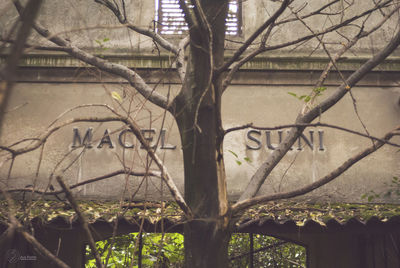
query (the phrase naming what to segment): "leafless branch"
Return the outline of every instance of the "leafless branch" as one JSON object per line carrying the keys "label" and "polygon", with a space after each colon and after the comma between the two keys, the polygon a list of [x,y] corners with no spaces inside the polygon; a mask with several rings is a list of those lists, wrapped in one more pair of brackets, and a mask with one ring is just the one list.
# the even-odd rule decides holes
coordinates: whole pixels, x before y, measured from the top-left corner
{"label": "leafless branch", "polygon": [[[397,48],[400,43],[400,31],[398,30],[392,40],[378,53],[364,64],[348,78],[346,80],[333,94],[302,116],[301,113],[296,120],[296,124],[310,123],[310,122],[330,108],[335,104],[365,75],[384,60],[389,55]],[[267,177],[274,168],[294,143],[304,130],[304,127],[299,127],[295,128],[292,128],[282,143],[280,143],[277,149],[269,155],[267,159],[256,172],[251,179],[247,187],[238,201],[240,202],[255,196]]]}
{"label": "leafless branch", "polygon": [[253,42],[253,41],[261,35],[263,31],[276,21],[276,20],[285,10],[289,4],[291,0],[284,0],[281,5],[270,18],[253,33],[245,42],[239,49],[237,49],[233,56],[222,66],[218,68],[217,73],[221,73],[227,70],[233,63],[239,59],[239,58],[247,49]]}
{"label": "leafless branch", "polygon": [[[316,15],[322,14],[323,10],[324,10],[339,2],[341,0],[334,0],[330,2],[311,12],[305,15],[299,17],[302,19],[305,19],[313,16]],[[276,25],[280,25],[285,24],[291,22],[297,21],[297,18],[288,18],[290,19],[286,19],[279,21],[276,22]],[[331,15],[337,14],[335,13],[333,14],[328,14]]]}
{"label": "leafless branch", "polygon": [[[357,19],[371,14],[377,8],[373,8],[366,11],[362,14],[358,16],[350,19],[341,23],[330,27],[322,31],[317,32],[291,42],[286,43],[280,46],[280,45],[268,47],[262,42],[260,46],[239,60],[232,63],[231,68],[228,73],[224,79],[222,85],[224,92],[230,84],[234,76],[241,66],[248,62],[263,52],[297,44],[301,44],[314,38],[336,30],[344,26],[349,24],[353,21]],[[320,87],[325,80],[329,72],[332,68],[337,60],[350,48],[360,39],[365,37],[372,33],[381,27],[398,9],[398,7],[390,13],[390,14],[377,24],[376,24],[374,28],[367,32],[360,31],[359,35],[355,36],[352,40],[342,47],[333,60],[330,62],[321,75],[316,87]],[[389,0],[384,3],[388,4]]]}
{"label": "leafless branch", "polygon": [[377,137],[372,136],[361,132],[331,124],[318,122],[317,123],[301,124],[289,124],[272,127],[261,127],[255,126],[252,124],[248,124],[228,129],[225,131],[225,135],[233,131],[236,131],[250,128],[260,130],[276,130],[288,128],[293,128],[314,127],[326,127],[336,129],[356,135],[370,139],[371,139],[375,141],[383,142],[388,145],[390,145],[396,147],[400,147],[400,144],[395,143],[388,141],[383,140]]}
{"label": "leafless branch", "polygon": [[8,213],[9,227],[6,231],[1,238],[6,240],[0,240],[0,244],[1,244],[11,238],[16,233],[14,232],[19,232],[25,239],[29,243],[33,246],[34,250],[42,255],[51,262],[62,268],[70,268],[64,262],[55,256],[53,254],[37,241],[35,237],[28,233],[17,219],[15,215],[17,214],[15,209],[14,202],[8,192],[4,191],[2,187],[0,187],[0,192],[5,199],[7,203]]}
{"label": "leafless branch", "polygon": [[120,23],[124,25],[129,29],[134,31],[138,33],[149,37],[155,42],[168,51],[172,52],[173,54],[178,55],[179,51],[178,47],[177,47],[157,33],[151,30],[138,27],[129,22],[126,16],[127,15],[122,14],[118,6],[108,0],[93,0],[97,3],[106,7],[111,11],[112,11],[117,18]]}
{"label": "leafless branch", "polygon": [[27,3],[26,8],[29,12],[22,12],[20,17],[22,22],[22,24],[18,31],[16,41],[13,46],[10,54],[8,57],[6,64],[2,70],[0,70],[0,77],[2,81],[0,81],[0,122],[1,124],[4,114],[6,105],[13,86],[14,78],[17,67],[19,60],[22,55],[25,43],[30,33],[33,24],[40,7],[42,0],[31,0]]}
{"label": "leafless branch", "polygon": [[[228,73],[223,82],[223,90],[226,90],[232,80],[235,73],[246,63],[263,52],[275,50],[286,47],[292,46],[297,44],[301,44],[314,38],[336,30],[341,28],[360,18],[367,16],[373,12],[377,9],[387,5],[393,0],[388,0],[376,7],[370,9],[360,14],[346,20],[340,23],[327,28],[321,31],[316,32],[312,34],[304,36],[295,40],[280,44],[271,46],[260,46],[239,60],[231,64],[231,68]],[[380,28],[379,23],[376,27]],[[371,32],[375,31],[376,30],[371,30]],[[358,37],[355,41],[358,41]],[[329,69],[333,68],[331,66]],[[351,46],[355,44],[349,45]],[[345,48],[346,50],[349,48]],[[384,23],[384,21],[381,22]]]}
{"label": "leafless branch", "polygon": [[[152,147],[150,146],[148,142],[144,137],[139,127],[133,121],[127,118],[120,115],[119,116],[109,117],[98,117],[76,118],[71,119],[50,128],[38,138],[33,141],[33,143],[25,147],[15,150],[8,149],[12,151],[13,157],[38,149],[50,136],[61,128],[76,122],[120,122],[126,124],[132,131],[132,132],[136,137],[147,152],[150,158],[154,161],[161,172],[161,177],[165,182],[169,188],[170,192],[177,203],[187,216],[190,218],[192,214],[190,209],[187,205],[183,197],[180,193],[167,169]],[[115,110],[114,114],[118,114]]]}
{"label": "leafless branch", "polygon": [[[329,59],[328,70],[333,66],[340,77],[343,83],[346,83],[345,78],[341,71],[338,67],[336,63],[337,59],[339,58],[342,53],[338,53],[336,58],[333,57],[327,48],[325,43],[320,36],[316,35],[314,30],[306,23],[304,19],[300,18],[298,14],[291,8],[290,8],[292,12],[295,16],[310,32],[316,36],[316,38],[319,42]],[[357,109],[356,100],[352,93],[350,89],[349,94],[353,102],[354,110],[359,121],[362,125],[365,131],[368,136],[370,135],[368,130],[366,126],[360,116]],[[364,24],[368,19],[370,17],[371,13],[365,18],[364,22],[360,28],[360,31],[354,39],[354,42],[349,42],[344,48],[341,52],[345,52],[347,50],[359,40],[364,28]],[[313,91],[311,94],[311,100],[303,107],[305,108],[313,107],[312,106],[315,100],[318,95],[318,91]],[[321,84],[316,86],[322,86],[322,81],[327,77],[322,75],[320,80]],[[306,109],[303,109],[303,114]],[[373,143],[373,138],[372,141]]]}
{"label": "leafless branch", "polygon": [[189,28],[193,27],[197,25],[197,21],[195,17],[191,11],[188,5],[185,0],[179,0],[180,8],[182,9],[185,16],[185,19],[189,26]]}
{"label": "leafless branch", "polygon": [[[386,143],[380,141],[375,144],[369,147],[363,151],[352,157],[348,159],[340,166],[327,175],[315,182],[295,190],[287,192],[273,194],[271,195],[264,195],[257,197],[246,199],[238,202],[232,206],[232,210],[233,214],[235,214],[254,205],[263,203],[275,200],[287,199],[306,194],[330,182],[336,178],[352,166],[357,163],[364,158],[377,150],[383,146]],[[394,130],[386,134],[381,140],[386,141],[390,140],[400,128],[400,126]]]}
{"label": "leafless branch", "polygon": [[[398,11],[400,7],[396,7],[389,13],[380,21],[373,27],[368,31],[364,31],[364,27],[361,27],[358,33],[350,40],[345,44],[344,43],[342,47],[331,60],[325,68],[315,86],[317,88],[322,86],[332,68],[336,65],[336,63],[340,58],[343,54],[356,44],[359,40],[368,36],[373,33],[377,30],[390,18]],[[314,90],[310,95],[312,100],[305,105],[302,110],[302,114],[305,114],[309,110],[310,110],[313,104],[317,94]]]}
{"label": "leafless branch", "polygon": [[[72,56],[86,63],[94,66],[102,70],[119,76],[125,79],[141,94],[148,100],[162,108],[167,109],[171,109],[170,104],[171,104],[166,97],[153,90],[150,86],[146,84],[144,80],[134,71],[123,65],[110,62],[84,51],[73,45],[68,41],[58,36],[54,36],[46,29],[41,26],[36,22],[33,27],[39,34],[48,39],[59,46],[69,48],[65,51]],[[14,3],[19,13],[23,12],[23,9],[21,5],[18,0],[15,0]]]}
{"label": "leafless branch", "polygon": [[19,228],[19,232],[25,239],[27,241],[31,244],[36,251],[46,257],[49,261],[54,263],[55,264],[59,267],[64,268],[68,268],[70,267],[61,260],[54,255],[42,245],[30,234],[24,230]]}
{"label": "leafless branch", "polygon": [[[26,42],[24,46],[26,50],[27,49],[33,49],[51,51],[60,51],[65,52],[69,49],[65,47],[53,46],[48,46],[34,45]],[[15,40],[9,39],[4,38],[0,36],[0,42],[12,44],[15,44],[16,42]]]}
{"label": "leafless branch", "polygon": [[[129,169],[122,169],[124,170],[119,170],[93,178],[84,180],[78,183],[68,186],[71,190],[78,187],[88,184],[100,181],[120,175],[124,175],[142,177],[146,176],[161,177],[161,176],[160,172],[151,171],[141,172],[130,171]],[[47,195],[58,195],[63,193],[63,191],[62,190],[58,191],[52,191],[50,192],[46,190],[44,191],[38,190],[32,187],[26,187],[28,188],[14,189],[10,189],[6,191],[9,192],[24,192],[40,194]]]}
{"label": "leafless branch", "polygon": [[179,76],[182,83],[183,83],[184,80],[186,75],[186,68],[185,53],[185,49],[189,43],[189,36],[187,36],[179,42],[179,48],[177,57],[176,61],[176,65]]}
{"label": "leafless branch", "polygon": [[96,248],[95,242],[92,235],[91,231],[89,230],[89,226],[85,217],[81,211],[79,207],[68,186],[64,183],[63,179],[59,176],[57,176],[56,179],[59,184],[63,190],[69,202],[76,213],[79,219],[83,229],[85,232],[87,236],[89,245],[94,255],[96,261],[97,267],[101,268],[104,267],[104,266],[101,260],[99,253]]}
{"label": "leafless branch", "polygon": [[270,51],[282,48],[291,46],[313,38],[317,36],[320,36],[330,32],[336,31],[336,30],[348,25],[349,25],[353,22],[363,17],[367,16],[371,13],[379,9],[380,8],[384,7],[391,3],[394,0],[388,0],[378,5],[361,13],[339,23],[331,26],[323,30],[319,31],[314,34],[307,35],[297,39],[288,42],[270,46],[267,46],[263,48],[262,52]]}

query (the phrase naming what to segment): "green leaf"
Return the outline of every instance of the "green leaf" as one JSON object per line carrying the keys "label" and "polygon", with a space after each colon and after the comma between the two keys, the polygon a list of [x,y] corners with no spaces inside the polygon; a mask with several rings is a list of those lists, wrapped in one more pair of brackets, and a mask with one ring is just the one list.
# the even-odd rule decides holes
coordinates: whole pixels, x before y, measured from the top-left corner
{"label": "green leaf", "polygon": [[319,94],[320,93],[326,90],[326,87],[320,87],[316,88],[313,90],[314,92]]}
{"label": "green leaf", "polygon": [[230,150],[228,150],[229,152],[237,158],[238,158],[238,155],[234,152]]}
{"label": "green leaf", "polygon": [[249,157],[244,157],[244,160],[249,163],[253,162],[252,161]]}
{"label": "green leaf", "polygon": [[292,92],[287,92],[288,94],[293,96],[297,98],[297,94],[296,94]]}
{"label": "green leaf", "polygon": [[237,160],[236,159],[236,162],[239,166],[243,163],[241,161]]}
{"label": "green leaf", "polygon": [[303,100],[306,102],[308,102],[312,99],[311,98],[310,96],[305,96],[307,97]]}
{"label": "green leaf", "polygon": [[104,37],[103,42],[106,42],[110,40],[109,38],[105,38]]}
{"label": "green leaf", "polygon": [[368,202],[372,202],[374,198],[375,197],[371,195],[369,196],[368,197]]}
{"label": "green leaf", "polygon": [[111,93],[111,97],[121,103],[123,101],[120,95],[115,91],[114,91]]}

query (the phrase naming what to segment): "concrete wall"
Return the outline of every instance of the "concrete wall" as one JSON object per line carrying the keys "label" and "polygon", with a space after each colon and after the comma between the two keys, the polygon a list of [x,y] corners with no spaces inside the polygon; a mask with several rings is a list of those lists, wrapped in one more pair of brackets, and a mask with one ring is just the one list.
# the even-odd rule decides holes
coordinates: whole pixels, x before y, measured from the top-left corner
{"label": "concrete wall", "polygon": [[[4,133],[0,139],[2,145],[9,145],[25,138],[37,137],[63,112],[79,105],[106,103],[122,111],[109,94],[114,90],[124,97],[124,109],[128,109],[149,138],[157,139],[161,136],[157,149],[180,188],[183,188],[182,152],[176,126],[168,114],[163,124],[164,112],[145,101],[119,80],[100,73],[62,55],[49,53],[45,56],[30,57],[21,64],[28,67],[17,79],[28,82],[17,84],[10,100],[4,126]],[[72,184],[121,169],[125,165],[136,171],[144,171],[149,164],[137,141],[129,133],[121,134],[121,123],[74,123],[62,128],[50,137],[41,157],[40,150],[17,158],[13,164],[11,179],[6,179],[11,161],[1,162],[1,180],[12,187],[21,188],[34,184],[40,189],[45,189],[54,173],[61,173]],[[247,71],[239,72],[234,81],[235,85],[229,88],[223,98],[223,120],[225,128],[251,123],[261,126],[275,126],[293,122],[302,105],[301,101],[287,94],[291,91],[298,95],[309,94],[325,61],[308,57],[313,50],[315,55],[325,55],[316,40],[295,49],[291,47],[280,53],[265,53],[266,57],[275,57],[273,61],[258,58],[246,65]],[[92,1],[71,0],[63,1],[45,1],[37,20],[53,32],[71,40],[73,44],[103,54],[117,55],[119,62],[138,68],[149,82],[154,83],[166,75],[174,85],[157,86],[161,92],[176,91],[180,88],[175,77],[161,71],[156,74],[151,70],[158,67],[157,53],[151,40],[123,28],[109,11]],[[328,128],[315,128],[304,132],[309,145],[303,140],[293,148],[274,171],[262,189],[264,193],[283,191],[315,181],[340,165],[347,159],[371,144],[370,140]],[[399,63],[396,58],[382,69],[373,73],[352,91],[357,100],[358,113],[371,134],[379,137],[399,124],[400,120],[398,77]],[[311,200],[334,200],[359,202],[362,195],[372,190],[378,193],[385,192],[393,176],[400,176],[399,161],[400,155],[395,148],[387,146],[354,167],[334,182],[306,197]],[[224,146],[230,197],[236,199],[253,173],[286,133],[274,131],[268,133],[243,131],[227,135]],[[81,198],[116,198],[122,194],[127,197],[135,194],[137,198],[160,198],[160,191],[167,197],[167,191],[157,178],[128,178],[120,176],[74,189]],[[243,35],[232,37],[233,41],[244,41],[280,4],[275,1],[243,0]],[[348,55],[357,61],[339,67],[348,73],[361,63],[357,60],[375,52],[387,42],[395,31],[398,14],[379,31],[361,41]],[[345,97],[337,106],[320,118],[321,122],[335,124],[362,132],[366,131],[357,117],[351,98]],[[316,32],[371,7],[372,1],[355,0],[355,5],[341,13],[339,3],[329,10],[335,14],[329,20],[322,16],[305,20]],[[155,15],[155,0],[132,0],[126,2],[127,13],[133,24],[146,28],[152,28]],[[289,24],[274,31],[269,44],[279,44],[311,33],[299,22]],[[5,37],[18,17],[10,1],[0,1],[0,30]],[[79,116],[105,116],[110,114],[102,107],[81,107],[63,116],[57,123]],[[336,42],[327,46],[334,51],[340,49],[343,39],[340,34],[354,34],[358,27],[351,26],[336,33],[325,35],[324,40]],[[88,128],[93,128],[92,148],[73,148],[75,127],[83,139]],[[340,80],[336,73],[328,79],[329,87],[322,97],[329,95]],[[381,13],[377,12],[365,23],[366,31],[381,19]],[[316,9],[320,1],[308,1],[301,13],[305,14]],[[34,34],[29,43],[51,44]],[[113,148],[103,134],[108,129]],[[302,8],[302,1],[293,3],[293,9]],[[227,40],[227,47],[234,47],[239,44]],[[163,64],[169,66],[167,55],[163,55]],[[134,145],[133,149],[122,147],[118,138],[127,147]],[[165,37],[176,42],[180,37]],[[28,145],[30,140],[17,146]],[[399,201],[396,195],[391,202]],[[142,58],[134,58],[139,52]],[[111,39],[103,43],[104,38]]]}
{"label": "concrete wall", "polygon": [[[110,51],[125,51],[136,52],[157,53],[154,44],[149,38],[141,36],[122,27],[111,11],[93,1],[71,0],[63,1],[45,0],[37,20],[53,33],[69,39],[75,45],[81,47],[96,48],[98,53],[105,52],[97,42],[109,37],[110,40],[101,44]],[[256,0],[243,1],[242,12],[242,35],[228,38],[227,47],[233,47],[238,46],[237,41],[242,41],[249,37],[280,5],[279,1]],[[343,21],[357,14],[361,14],[373,6],[373,1],[355,0],[353,5],[343,10],[341,5],[345,2],[340,1],[326,10],[331,16],[322,15],[305,19],[304,23],[310,26],[313,32],[317,32]],[[126,0],[126,11],[129,21],[135,25],[148,29],[154,29],[156,9],[155,0]],[[398,15],[395,15],[382,29],[359,42],[348,56],[367,54],[373,54],[377,48],[381,47],[389,40],[395,31]],[[276,45],[311,34],[310,30],[304,26],[302,22],[292,22],[275,28],[268,42],[269,45]],[[359,19],[350,26],[333,33],[324,35],[323,40],[329,42],[327,48],[332,51],[338,50],[346,40],[343,36],[350,38],[355,35],[359,29],[353,25],[363,23],[363,19]],[[12,3],[8,1],[1,1],[0,6],[0,28],[3,36],[7,36],[7,34],[18,17]],[[293,46],[283,51],[289,54],[309,55],[312,50],[315,55],[327,55],[316,40],[304,43],[300,48]],[[317,9],[329,1],[295,1],[292,5],[293,11],[300,11],[299,16],[307,14]],[[369,30],[382,19],[382,14],[387,14],[391,8],[387,8],[380,12],[376,12],[370,16],[365,24],[365,30]],[[32,38],[33,43],[51,44],[43,40],[35,34]],[[292,14],[289,9],[282,15],[282,20],[287,18]],[[176,36],[171,37],[165,36],[173,42],[177,42],[181,38]]]}
{"label": "concrete wall", "polygon": [[[88,104],[108,104],[121,112],[117,102],[110,97],[112,90],[124,97],[124,107],[145,131],[145,136],[153,139],[154,144],[158,143],[157,149],[180,189],[183,189],[183,177],[182,154],[177,128],[169,115],[127,90],[126,85],[117,84],[53,83],[19,83],[13,92],[5,119],[1,144],[8,145],[25,138],[38,137],[59,115],[73,107]],[[17,188],[23,188],[27,185],[35,185],[40,189],[46,188],[52,173],[61,173],[69,183],[73,184],[122,169],[124,165],[135,171],[144,171],[149,164],[136,139],[129,133],[122,134],[122,123],[84,123],[80,122],[67,125],[50,137],[44,149],[42,159],[39,150],[17,158],[14,162],[10,180],[5,179],[11,161],[3,162],[1,169],[3,182]],[[261,191],[267,193],[289,190],[316,181],[371,144],[370,140],[337,130],[319,127],[304,131],[309,145],[302,138],[301,145],[297,143],[273,172]],[[223,122],[225,129],[250,123],[259,126],[274,126],[292,123],[303,103],[287,93],[307,94],[311,88],[307,86],[234,85],[224,94],[223,107]],[[393,176],[400,176],[398,149],[386,146],[353,167],[335,181],[305,197],[311,201],[333,200],[359,202],[361,195],[372,190],[378,193],[385,191]],[[235,199],[244,188],[253,173],[279,143],[279,135],[285,136],[285,131],[280,134],[276,131],[247,134],[248,130],[227,134],[224,145],[229,195]],[[392,87],[356,87],[352,90],[357,102],[358,112],[371,135],[380,137],[400,123],[399,91]],[[169,194],[157,178],[127,177],[122,175],[74,189],[81,198],[118,198],[121,194],[128,198],[139,189],[136,198],[161,198],[161,188],[165,197]],[[356,114],[350,97],[346,97],[317,121],[333,124],[358,131],[365,132]],[[104,108],[98,107],[82,107],[65,114],[55,125],[75,117],[101,117],[113,115]],[[82,142],[87,129],[93,128],[92,148],[73,148],[74,142],[77,147],[80,141],[74,139],[74,128],[78,129]],[[321,98],[330,94],[335,88],[331,87],[326,90]],[[166,92],[169,86],[157,87],[160,92]],[[107,128],[113,148],[108,139],[103,137]],[[177,91],[178,86],[170,86],[171,94]],[[397,202],[399,197],[394,199],[385,201]],[[40,162],[37,178],[35,174]],[[30,144],[26,142],[16,147]],[[269,134],[270,144],[266,141]]]}

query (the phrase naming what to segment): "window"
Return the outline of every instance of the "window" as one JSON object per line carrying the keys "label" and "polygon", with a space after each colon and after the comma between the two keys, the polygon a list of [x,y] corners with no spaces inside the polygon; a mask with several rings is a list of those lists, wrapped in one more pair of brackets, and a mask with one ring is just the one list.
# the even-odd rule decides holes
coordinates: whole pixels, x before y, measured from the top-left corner
{"label": "window", "polygon": [[[157,29],[158,33],[165,35],[179,35],[184,33],[189,29],[185,21],[183,13],[180,8],[178,0],[156,0],[156,15]],[[226,21],[226,34],[230,36],[236,36],[241,34],[241,5],[239,0],[230,0],[229,4],[229,8],[228,15]]]}

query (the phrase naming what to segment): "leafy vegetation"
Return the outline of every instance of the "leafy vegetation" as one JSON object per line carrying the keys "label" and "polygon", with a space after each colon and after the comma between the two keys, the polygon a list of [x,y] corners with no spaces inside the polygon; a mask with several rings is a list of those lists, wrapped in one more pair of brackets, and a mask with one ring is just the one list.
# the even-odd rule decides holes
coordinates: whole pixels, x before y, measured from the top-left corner
{"label": "leafy vegetation", "polygon": [[[294,97],[307,103],[308,102],[312,99],[312,95],[302,95],[298,96],[297,94],[292,92],[288,92],[288,94]],[[322,94],[322,92],[326,90],[326,87],[318,87],[313,89],[313,94],[315,97],[323,95]]]}
{"label": "leafy vegetation", "polygon": [[[101,255],[102,261],[106,262],[108,257],[108,267],[130,267],[131,263],[135,267],[139,267],[139,261],[140,263],[140,267],[182,267],[183,263],[183,235],[176,233],[167,233],[163,234],[159,233],[143,233],[141,238],[142,244],[140,242],[140,233],[133,233],[116,237],[113,242],[111,238],[103,241],[99,241],[95,244]],[[86,256],[87,258],[86,267],[96,267],[94,258],[89,247],[86,247]],[[141,258],[139,253],[141,247]]]}
{"label": "leafy vegetation", "polygon": [[[229,150],[227,151],[230,152],[235,158],[235,160],[236,164],[240,166],[243,163],[241,159],[238,155],[238,154],[233,151]],[[243,160],[250,164],[251,162],[252,164],[252,160],[248,157],[244,157]]]}
{"label": "leafy vegetation", "polygon": [[[106,240],[97,242],[97,247],[104,262],[108,257],[108,267],[129,267],[132,263],[134,267],[183,267],[184,258],[183,243],[183,236],[178,233],[143,233],[141,242],[140,244],[139,232],[123,235],[115,238],[113,243],[111,238]],[[253,267],[285,267],[292,268],[305,267],[306,257],[306,253],[304,248],[298,245],[271,237],[257,234],[234,234],[231,239],[229,246],[230,267],[235,268],[250,267],[250,262],[253,261]],[[88,246],[86,252],[87,261],[86,267],[95,267],[95,260]],[[253,258],[251,258],[251,238],[253,238]],[[141,258],[139,252],[141,243],[142,247]]]}
{"label": "leafy vegetation", "polygon": [[[234,268],[251,267],[284,267],[291,268],[306,267],[306,251],[304,247],[285,241],[264,235],[256,234],[233,234],[229,247],[230,267]],[[251,260],[251,238],[253,238],[253,250],[254,254]],[[251,261],[253,262],[253,266],[250,265]]]}
{"label": "leafy vegetation", "polygon": [[376,201],[376,199],[383,198],[394,198],[393,196],[397,197],[398,200],[400,197],[400,179],[397,177],[393,177],[390,184],[386,183],[384,183],[388,188],[388,190],[378,193],[373,190],[370,191],[366,193],[361,196],[362,199],[367,199],[369,203],[370,202]]}

